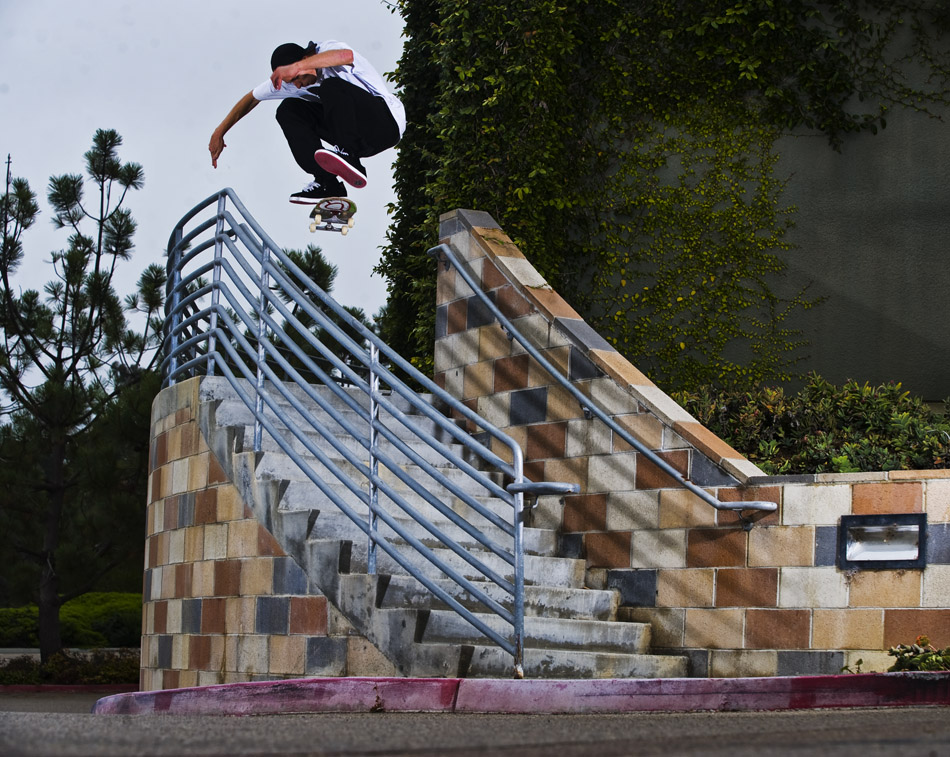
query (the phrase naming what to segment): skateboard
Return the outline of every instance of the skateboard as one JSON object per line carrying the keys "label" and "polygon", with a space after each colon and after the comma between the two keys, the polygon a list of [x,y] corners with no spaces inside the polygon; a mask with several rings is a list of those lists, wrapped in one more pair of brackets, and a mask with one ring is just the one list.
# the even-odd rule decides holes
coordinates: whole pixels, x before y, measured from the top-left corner
{"label": "skateboard", "polygon": [[354,216],[358,207],[353,201],[347,198],[337,197],[328,197],[320,200],[313,208],[310,215],[311,222],[309,227],[311,232],[320,231],[336,231],[345,236],[355,224]]}

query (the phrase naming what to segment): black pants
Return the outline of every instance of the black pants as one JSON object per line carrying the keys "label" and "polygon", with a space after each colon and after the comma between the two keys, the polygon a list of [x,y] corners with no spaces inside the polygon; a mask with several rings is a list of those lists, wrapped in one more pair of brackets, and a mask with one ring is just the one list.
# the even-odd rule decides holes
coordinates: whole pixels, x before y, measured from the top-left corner
{"label": "black pants", "polygon": [[316,89],[321,101],[311,101],[298,98],[285,99],[277,109],[276,116],[298,165],[319,182],[337,180],[318,166],[313,157],[315,152],[326,144],[336,146],[358,157],[368,157],[394,146],[399,140],[398,127],[384,99],[338,77],[329,77]]}

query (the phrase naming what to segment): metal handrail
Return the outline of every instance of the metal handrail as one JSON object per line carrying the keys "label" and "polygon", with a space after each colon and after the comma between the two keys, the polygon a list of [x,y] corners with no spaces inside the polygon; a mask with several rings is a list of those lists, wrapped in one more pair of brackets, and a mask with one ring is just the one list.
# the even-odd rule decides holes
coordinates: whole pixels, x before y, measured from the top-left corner
{"label": "metal handrail", "polygon": [[609,414],[584,394],[567,378],[556,369],[541,353],[511,322],[500,310],[493,300],[483,291],[462,260],[449,245],[442,243],[428,250],[430,257],[443,258],[446,265],[451,264],[470,288],[497,320],[510,339],[515,339],[536,362],[562,387],[578,401],[586,417],[595,417],[608,426],[618,436],[674,480],[680,486],[690,491],[706,503],[719,510],[741,511],[746,510],[773,512],[778,508],[776,503],[765,501],[723,502],[684,477],[680,472],[624,428]]}
{"label": "metal handrail", "polygon": [[[376,573],[378,547],[444,603],[513,657],[514,676],[523,677],[524,630],[524,495],[577,492],[574,484],[531,482],[525,478],[521,446],[426,377],[318,287],[263,230],[229,187],[200,202],[175,225],[169,243],[165,331],[167,350],[162,366],[165,386],[200,374],[224,376],[254,419],[253,449],[261,451],[265,432],[319,490],[367,536],[367,571]],[[510,611],[426,544],[380,503],[382,499],[417,524],[482,578],[499,586],[512,599]],[[509,634],[500,633],[463,605],[416,563],[421,557],[512,628]],[[405,493],[406,489],[508,566],[499,572],[425,516]],[[421,387],[463,422],[482,431],[478,437],[441,413],[408,382]],[[511,512],[504,518],[487,507],[479,498],[492,497],[506,503]],[[462,516],[436,494],[443,489],[475,515]],[[464,473],[477,495],[439,469],[446,465]],[[435,464],[402,437],[406,433],[436,453]],[[320,408],[328,421],[315,416],[294,392],[295,387]],[[341,433],[356,440],[370,460],[339,439]],[[213,206],[213,216],[185,230],[202,211]],[[403,470],[399,455],[417,465],[418,477]],[[509,451],[505,457],[493,452],[485,436]],[[492,469],[511,481],[507,488],[493,480]],[[416,419],[420,416],[437,427],[440,439]],[[382,523],[404,543],[396,543],[380,530]],[[495,527],[494,537],[483,530],[486,522]],[[323,449],[329,443],[338,457],[334,458]],[[311,383],[315,380],[329,391],[317,391]],[[366,508],[366,516],[355,508],[353,500]],[[410,411],[404,411],[394,399],[401,398]],[[346,409],[341,411],[328,394]]]}

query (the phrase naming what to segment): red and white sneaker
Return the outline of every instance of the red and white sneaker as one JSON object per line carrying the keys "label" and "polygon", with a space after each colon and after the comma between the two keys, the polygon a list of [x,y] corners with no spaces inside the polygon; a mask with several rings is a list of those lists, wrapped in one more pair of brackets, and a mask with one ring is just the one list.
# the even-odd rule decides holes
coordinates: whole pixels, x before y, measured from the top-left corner
{"label": "red and white sneaker", "polygon": [[365,169],[357,157],[351,155],[345,151],[339,149],[335,150],[321,149],[315,152],[314,159],[321,168],[339,177],[352,186],[360,189],[367,185],[367,180]]}

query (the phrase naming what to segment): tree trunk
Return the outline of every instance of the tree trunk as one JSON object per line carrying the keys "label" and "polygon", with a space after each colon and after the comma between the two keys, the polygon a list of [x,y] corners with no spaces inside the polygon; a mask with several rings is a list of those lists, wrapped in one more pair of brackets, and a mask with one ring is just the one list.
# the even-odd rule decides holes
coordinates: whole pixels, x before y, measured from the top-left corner
{"label": "tree trunk", "polygon": [[39,638],[41,663],[45,664],[51,657],[62,649],[62,642],[59,613],[60,605],[58,588],[59,580],[54,566],[47,565],[43,570],[39,596]]}
{"label": "tree trunk", "polygon": [[62,650],[62,642],[59,613],[60,608],[59,579],[56,556],[59,547],[61,518],[65,497],[65,458],[66,448],[65,441],[57,440],[51,444],[46,466],[46,478],[48,503],[44,536],[43,553],[45,560],[42,571],[39,595],[39,635],[41,663],[46,663],[50,657]]}

